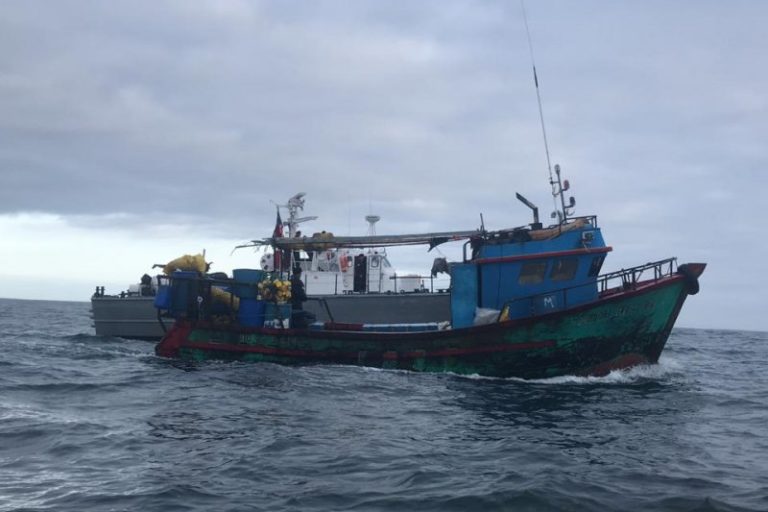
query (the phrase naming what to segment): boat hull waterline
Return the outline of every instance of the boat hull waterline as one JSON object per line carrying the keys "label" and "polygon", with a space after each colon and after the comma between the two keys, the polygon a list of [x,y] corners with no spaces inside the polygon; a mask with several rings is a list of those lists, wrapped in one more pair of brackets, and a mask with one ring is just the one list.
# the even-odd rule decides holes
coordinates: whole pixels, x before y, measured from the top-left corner
{"label": "boat hull waterline", "polygon": [[[657,362],[687,295],[691,293],[690,276],[675,274],[660,279],[637,283],[632,289],[612,292],[591,303],[534,317],[450,330],[423,332],[363,332],[354,330],[354,326],[334,325],[322,330],[224,327],[178,320],[157,346],[156,353],[161,356],[195,361],[216,360],[236,360],[285,364],[335,364],[406,370],[534,379],[568,375],[604,375],[611,371],[641,364]],[[704,271],[705,264],[690,264],[696,278]]]}

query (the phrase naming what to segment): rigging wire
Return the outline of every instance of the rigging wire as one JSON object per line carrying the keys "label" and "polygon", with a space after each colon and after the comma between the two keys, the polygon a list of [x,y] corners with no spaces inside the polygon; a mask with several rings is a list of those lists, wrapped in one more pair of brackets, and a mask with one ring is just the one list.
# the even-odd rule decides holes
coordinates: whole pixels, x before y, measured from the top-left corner
{"label": "rigging wire", "polygon": [[546,158],[548,172],[550,184],[553,188],[553,203],[556,211],[557,209],[557,203],[554,190],[554,181],[552,172],[552,168],[543,112],[541,97],[536,68],[532,41],[530,33],[525,4],[524,0],[520,0],[520,2],[526,33],[529,51],[532,67],[538,107]]}

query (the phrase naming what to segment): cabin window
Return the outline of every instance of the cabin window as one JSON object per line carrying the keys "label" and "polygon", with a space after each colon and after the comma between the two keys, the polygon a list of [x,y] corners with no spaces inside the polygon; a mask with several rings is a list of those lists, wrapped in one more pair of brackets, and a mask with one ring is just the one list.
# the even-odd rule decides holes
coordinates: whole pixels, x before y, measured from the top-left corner
{"label": "cabin window", "polygon": [[590,267],[588,275],[589,277],[593,277],[597,276],[600,272],[603,263],[605,258],[605,254],[593,257]]}
{"label": "cabin window", "polygon": [[561,258],[554,261],[550,277],[551,281],[564,281],[573,279],[575,277],[578,266],[578,259],[574,257],[572,258]]}
{"label": "cabin window", "polygon": [[537,261],[535,262],[528,262],[523,264],[520,273],[518,284],[523,285],[528,285],[541,283],[544,279],[547,263],[544,261]]}
{"label": "cabin window", "polygon": [[374,256],[370,258],[370,267],[373,268],[378,268],[379,266],[379,258],[378,256]]}

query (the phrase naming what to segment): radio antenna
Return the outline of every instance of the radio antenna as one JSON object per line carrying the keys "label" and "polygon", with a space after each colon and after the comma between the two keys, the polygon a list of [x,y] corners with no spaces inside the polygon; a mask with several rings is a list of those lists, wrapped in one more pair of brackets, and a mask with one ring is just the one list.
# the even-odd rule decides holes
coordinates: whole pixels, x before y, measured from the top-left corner
{"label": "radio antenna", "polygon": [[544,120],[542,104],[536,68],[532,42],[527,17],[524,0],[520,0],[526,33],[529,51],[532,67],[536,94],[544,143],[548,170],[550,181],[553,178],[552,169]]}
{"label": "radio antenna", "polygon": [[532,67],[538,107],[545,151],[550,185],[553,187],[553,204],[557,210],[557,202],[555,197],[554,188],[556,181],[554,180],[550,156],[544,118],[541,98],[536,68],[532,42],[528,22],[526,9],[524,0],[520,0],[521,7],[526,33],[529,51]]}

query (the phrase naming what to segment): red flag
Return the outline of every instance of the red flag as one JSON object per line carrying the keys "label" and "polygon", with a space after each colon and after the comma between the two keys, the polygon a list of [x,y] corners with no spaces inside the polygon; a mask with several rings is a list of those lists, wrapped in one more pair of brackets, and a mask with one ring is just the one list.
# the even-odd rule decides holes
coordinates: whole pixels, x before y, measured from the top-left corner
{"label": "red flag", "polygon": [[283,237],[283,225],[278,207],[277,211],[276,224],[273,233],[273,238],[279,238]]}

